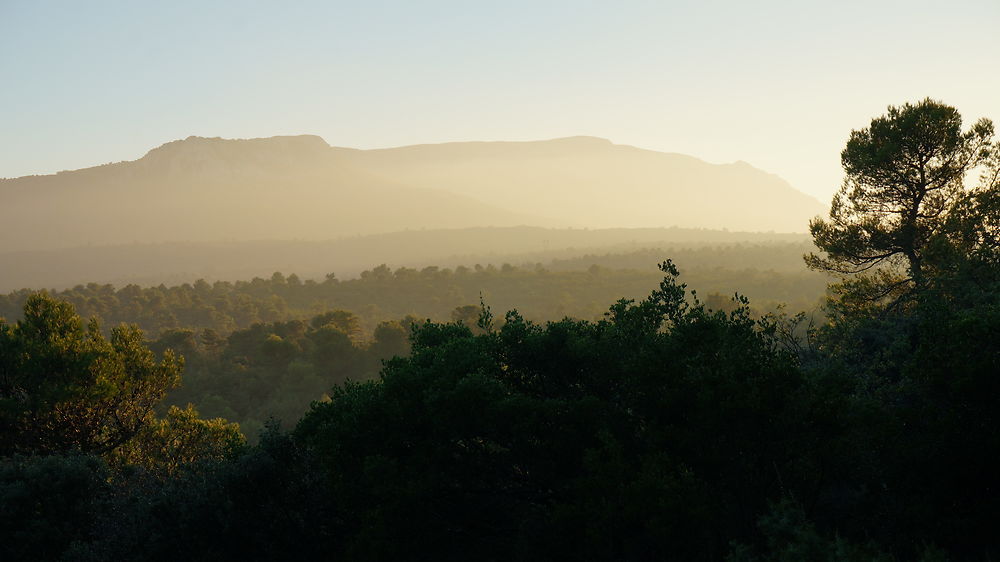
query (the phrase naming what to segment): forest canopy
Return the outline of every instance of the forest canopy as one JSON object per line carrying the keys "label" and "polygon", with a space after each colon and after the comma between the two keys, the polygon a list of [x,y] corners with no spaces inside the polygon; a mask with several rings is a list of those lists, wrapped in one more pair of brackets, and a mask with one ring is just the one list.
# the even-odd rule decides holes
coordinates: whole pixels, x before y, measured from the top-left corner
{"label": "forest canopy", "polygon": [[[687,288],[674,261],[663,261],[646,297],[612,300],[601,318],[528,319],[515,309],[496,316],[487,301],[452,307],[446,320],[398,316],[364,334],[362,315],[336,308],[220,332],[161,325],[157,340],[147,343],[137,327],[115,327],[108,339],[97,322],[85,323],[69,304],[45,294],[28,295],[16,323],[0,322],[0,400],[3,424],[0,478],[0,552],[5,560],[433,559],[438,560],[990,560],[1000,556],[996,525],[1000,512],[1000,420],[995,411],[1000,388],[1000,264],[997,241],[1000,151],[985,120],[964,131],[956,109],[928,99],[894,108],[851,136],[843,158],[847,179],[827,218],[812,222],[819,254],[806,257],[809,265],[838,274],[821,318],[752,309],[746,296],[719,303]],[[502,267],[493,271],[393,270],[375,267],[351,289],[420,287],[465,275],[524,281],[555,274]],[[192,386],[180,390],[205,395],[261,428],[258,443],[247,445],[237,427],[222,419],[204,420],[194,408],[162,401],[180,375],[184,354]],[[321,391],[326,398],[314,401],[293,427],[257,418],[253,406]],[[240,289],[306,301],[306,284],[277,275]],[[981,182],[968,188],[958,170],[981,172]],[[598,268],[586,279],[595,282],[608,273]],[[159,290],[173,299],[192,292]]]}

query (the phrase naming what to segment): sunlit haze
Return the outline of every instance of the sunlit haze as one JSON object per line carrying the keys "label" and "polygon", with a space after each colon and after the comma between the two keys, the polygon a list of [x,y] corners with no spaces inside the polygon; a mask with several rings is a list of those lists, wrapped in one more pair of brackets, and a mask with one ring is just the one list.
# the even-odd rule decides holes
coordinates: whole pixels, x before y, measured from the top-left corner
{"label": "sunlit haze", "polygon": [[851,129],[862,127],[888,105],[932,97],[957,107],[969,122],[980,117],[999,118],[1000,3],[995,0],[903,1],[496,2],[43,2],[6,0],[0,4],[0,117],[0,178],[40,174],[138,158],[157,145],[194,135],[230,138],[315,134],[334,146],[370,148],[469,140],[536,140],[587,134],[653,150],[688,154],[712,163],[745,162],[786,179],[792,186],[827,203],[841,181],[839,154]]}
{"label": "sunlit haze", "polygon": [[350,0],[0,0],[0,561],[94,560],[163,561],[413,560],[550,561],[1000,560],[1000,134],[1000,0]]}

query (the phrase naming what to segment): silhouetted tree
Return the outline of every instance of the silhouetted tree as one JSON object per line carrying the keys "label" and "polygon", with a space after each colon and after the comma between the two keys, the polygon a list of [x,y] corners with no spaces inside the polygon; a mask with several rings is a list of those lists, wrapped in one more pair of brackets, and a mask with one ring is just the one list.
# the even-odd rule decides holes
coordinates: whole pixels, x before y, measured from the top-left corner
{"label": "silhouetted tree", "polygon": [[[962,131],[962,118],[956,109],[928,98],[918,103],[889,108],[887,114],[872,120],[868,128],[853,131],[841,158],[846,175],[843,185],[833,200],[828,220],[817,218],[811,222],[810,229],[817,247],[826,255],[809,254],[805,260],[810,267],[843,275],[860,275],[841,287],[841,292],[861,301],[876,301],[886,298],[897,299],[915,287],[922,286],[937,264],[927,262],[936,239],[954,234],[948,227],[958,228],[948,219],[969,194],[965,190],[965,176],[972,169],[988,161],[994,127],[988,119],[980,119],[967,131]],[[992,189],[995,182],[985,182],[980,191]],[[967,211],[975,211],[979,207],[966,205]]]}

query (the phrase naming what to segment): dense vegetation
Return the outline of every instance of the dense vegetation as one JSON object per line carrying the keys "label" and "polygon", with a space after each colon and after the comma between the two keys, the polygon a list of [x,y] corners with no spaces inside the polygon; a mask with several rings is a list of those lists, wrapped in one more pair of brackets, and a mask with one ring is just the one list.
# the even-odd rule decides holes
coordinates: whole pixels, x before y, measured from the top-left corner
{"label": "dense vegetation", "polygon": [[[386,362],[378,379],[337,384],[287,433],[269,424],[255,446],[244,445],[232,426],[177,407],[158,417],[153,406],[176,381],[180,363],[166,348],[190,351],[195,332],[165,332],[152,353],[125,327],[106,340],[95,322],[86,329],[67,305],[45,294],[29,297],[20,322],[0,325],[0,389],[4,426],[0,490],[3,559],[138,560],[430,559],[435,560],[994,560],[1000,553],[994,522],[1000,517],[1000,422],[995,407],[1000,388],[1000,245],[998,239],[1000,153],[993,148],[988,121],[964,133],[954,109],[928,99],[901,107],[854,135],[843,157],[849,179],[829,219],[812,225],[823,255],[809,258],[810,266],[839,273],[822,326],[809,326],[802,316],[755,315],[742,297],[722,311],[703,303],[680,282],[673,262],[661,263],[662,281],[644,300],[618,300],[602,319],[535,323],[513,311],[495,319],[488,308],[456,310],[454,322],[386,322],[369,343],[357,342],[358,318],[341,311],[234,332],[225,343],[202,334],[192,364],[216,361],[205,349],[247,369],[227,374],[220,386],[240,386],[261,364],[284,364],[288,372],[338,379],[337,371],[407,350],[401,339],[411,324],[409,351]],[[981,164],[989,171],[975,188],[964,187],[965,171]],[[894,200],[884,189],[887,177],[903,168],[891,185],[909,182]],[[111,415],[125,400],[128,416]]]}
{"label": "dense vegetation", "polygon": [[[660,271],[648,266],[661,258],[663,250],[645,249],[623,253],[593,254],[554,260],[547,266],[487,266],[411,269],[380,266],[362,273],[359,279],[341,281],[332,275],[320,283],[280,274],[247,282],[200,282],[175,286],[142,288],[132,285],[117,289],[109,285],[88,284],[50,294],[73,304],[82,316],[100,319],[107,325],[136,324],[155,339],[149,345],[158,353],[170,348],[186,359],[182,386],[171,391],[160,409],[193,403],[203,415],[237,421],[252,442],[270,417],[290,426],[317,400],[343,381],[376,379],[383,360],[406,353],[410,326],[429,318],[438,321],[459,320],[474,325],[481,297],[494,307],[517,308],[523,317],[533,320],[567,317],[601,319],[608,303],[622,297],[637,298],[660,279]],[[782,303],[798,311],[817,307],[826,276],[801,270],[801,255],[814,248],[811,244],[771,242],[696,246],[673,251],[694,270],[683,278],[703,289],[703,299],[711,308],[732,310],[731,294],[737,287],[756,295],[754,313],[760,315]],[[20,317],[23,304],[34,292],[26,290],[0,296],[0,312],[13,320]]]}
{"label": "dense vegetation", "polygon": [[[236,421],[253,442],[269,419],[291,426],[308,410],[310,403],[322,398],[335,386],[350,380],[369,380],[377,378],[383,360],[408,353],[408,337],[415,318],[380,323],[363,343],[357,316],[345,311],[333,311],[315,316],[309,322],[297,320],[256,325],[223,337],[212,331],[174,330],[166,332],[149,346],[156,351],[172,350],[183,355],[186,360],[182,386],[170,392],[162,407],[194,404],[203,415]],[[474,317],[478,308],[469,306],[452,311],[455,319]]]}
{"label": "dense vegetation", "polygon": [[[303,280],[293,274],[235,282],[207,282],[142,288],[133,284],[117,289],[111,285],[87,284],[50,294],[73,303],[83,317],[97,317],[107,325],[136,324],[152,337],[171,329],[209,329],[224,334],[260,323],[308,319],[327,310],[348,310],[359,316],[363,333],[368,337],[379,323],[409,316],[447,321],[456,307],[480,303],[480,296],[497,309],[518,308],[527,319],[541,320],[569,317],[599,319],[609,303],[621,297],[640,298],[660,277],[653,265],[665,258],[665,250],[636,250],[629,252],[561,259],[550,263],[515,266],[510,264],[390,269],[384,265],[362,272],[359,278],[341,280],[331,273],[323,281]],[[817,306],[827,280],[824,275],[802,271],[801,256],[813,247],[805,244],[751,244],[747,243],[675,249],[669,254],[691,265],[684,278],[704,294],[717,293],[726,301],[737,290],[755,299],[755,306],[765,310],[783,302],[800,310]],[[0,317],[19,319],[23,303],[34,291],[26,289],[0,296]]]}

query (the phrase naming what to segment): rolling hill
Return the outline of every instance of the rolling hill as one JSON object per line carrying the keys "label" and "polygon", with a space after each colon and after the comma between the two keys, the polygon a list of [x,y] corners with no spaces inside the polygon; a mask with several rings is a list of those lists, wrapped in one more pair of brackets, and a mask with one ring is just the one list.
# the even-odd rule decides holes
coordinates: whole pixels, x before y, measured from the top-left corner
{"label": "rolling hill", "polygon": [[808,219],[825,212],[825,207],[812,197],[798,191],[776,175],[766,173],[743,162],[721,165],[707,163],[691,156],[646,150],[593,137],[573,137],[539,142],[471,142],[424,145],[378,150],[335,150],[378,177],[403,181],[414,187],[443,189],[517,212],[544,214],[568,225],[582,225],[593,228],[615,228],[680,227],[750,231],[807,232]]}
{"label": "rolling hill", "polygon": [[[649,253],[638,262],[616,266],[654,269],[658,261],[675,256],[675,250],[686,249],[688,258],[696,248],[752,244],[773,246],[782,259],[762,262],[758,253],[740,267],[804,270],[800,255],[814,249],[807,235],[731,232],[691,229],[548,229],[525,226],[436,230],[415,230],[321,241],[295,240],[271,240],[223,242],[182,242],[108,245],[45,250],[0,252],[0,293],[23,288],[49,288],[62,289],[91,282],[121,285],[132,283],[145,286],[191,282],[201,278],[212,280],[235,280],[269,276],[274,272],[295,273],[305,279],[322,279],[331,272],[341,279],[351,278],[382,262],[394,268],[403,266],[420,268],[430,265],[447,267],[510,263],[517,264],[576,259],[589,255],[623,254],[645,249]],[[728,255],[727,260],[737,262],[738,256]],[[581,270],[595,262],[580,263]]]}
{"label": "rolling hill", "polygon": [[535,142],[469,142],[370,150],[331,147],[316,135],[242,140],[192,137],[155,148],[140,159],[55,174],[0,180],[0,220],[4,226],[0,251],[7,252],[125,244],[228,242],[271,240],[324,240],[408,230],[514,226],[611,228],[664,227],[724,228],[748,231],[803,232],[810,217],[823,212],[823,206],[777,177],[742,163],[716,166],[688,156],[644,150],[586,136]]}

